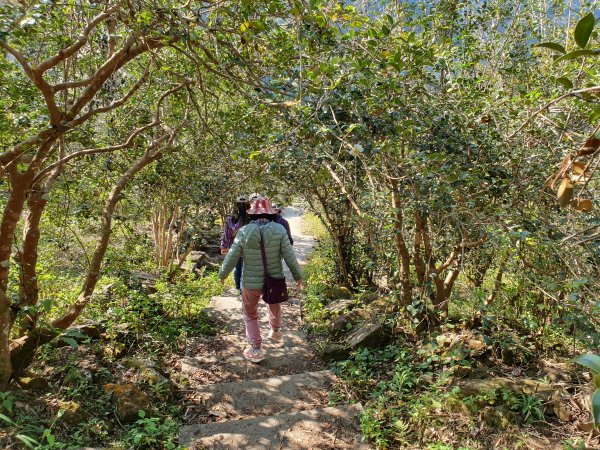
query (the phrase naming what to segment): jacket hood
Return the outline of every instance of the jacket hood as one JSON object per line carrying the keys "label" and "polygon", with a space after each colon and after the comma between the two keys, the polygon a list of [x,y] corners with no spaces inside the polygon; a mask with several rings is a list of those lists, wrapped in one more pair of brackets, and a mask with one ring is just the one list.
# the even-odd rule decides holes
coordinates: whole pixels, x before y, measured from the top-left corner
{"label": "jacket hood", "polygon": [[275,231],[277,224],[273,222],[269,222],[263,225],[260,225],[254,222],[252,222],[245,227],[246,229],[243,236],[242,241],[246,247],[256,249],[260,249],[260,245],[261,231],[264,239],[265,246],[269,245],[269,243],[272,239],[275,234]]}

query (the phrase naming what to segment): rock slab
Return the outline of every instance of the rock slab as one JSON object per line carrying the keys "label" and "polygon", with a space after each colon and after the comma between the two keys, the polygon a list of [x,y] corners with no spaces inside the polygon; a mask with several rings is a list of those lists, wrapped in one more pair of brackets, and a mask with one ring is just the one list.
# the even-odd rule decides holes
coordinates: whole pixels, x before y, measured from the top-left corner
{"label": "rock slab", "polygon": [[235,421],[220,422],[182,427],[180,431],[179,442],[190,449],[207,449],[218,450],[233,449],[259,450],[282,449],[321,449],[325,448],[348,449],[366,449],[370,447],[361,443],[357,428],[358,415],[363,407],[359,404],[330,407]]}
{"label": "rock slab", "polygon": [[198,389],[192,394],[196,402],[203,404],[207,416],[213,415],[217,417],[262,416],[285,413],[314,408],[327,403],[327,394],[334,378],[333,374],[329,371],[316,371],[254,380],[206,385]]}

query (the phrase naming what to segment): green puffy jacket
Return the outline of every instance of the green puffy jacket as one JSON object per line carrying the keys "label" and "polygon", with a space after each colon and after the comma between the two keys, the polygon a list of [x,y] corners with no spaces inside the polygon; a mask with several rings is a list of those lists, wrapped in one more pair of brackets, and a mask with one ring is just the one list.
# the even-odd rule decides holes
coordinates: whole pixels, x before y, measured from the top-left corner
{"label": "green puffy jacket", "polygon": [[260,225],[256,222],[252,222],[239,230],[229,251],[219,271],[219,279],[225,279],[236,265],[240,257],[244,258],[242,274],[242,284],[244,288],[253,289],[262,289],[264,284],[264,270],[261,255],[260,242],[261,230],[264,239],[268,268],[268,273],[274,278],[283,278],[282,256],[288,266],[295,280],[302,280],[302,273],[285,229],[282,225],[274,222],[268,222]]}

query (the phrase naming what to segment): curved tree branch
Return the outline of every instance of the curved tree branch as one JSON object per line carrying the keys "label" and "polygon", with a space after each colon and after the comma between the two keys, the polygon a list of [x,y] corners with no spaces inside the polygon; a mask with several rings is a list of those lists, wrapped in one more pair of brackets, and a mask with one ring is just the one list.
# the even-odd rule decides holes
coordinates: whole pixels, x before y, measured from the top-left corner
{"label": "curved tree branch", "polygon": [[143,74],[140,78],[132,87],[122,98],[113,101],[108,105],[91,110],[69,123],[69,126],[76,126],[87,121],[91,117],[98,114],[110,111],[121,106],[131,98],[135,93],[148,79],[150,71],[151,63],[149,63],[146,68]]}
{"label": "curved tree branch", "polygon": [[569,92],[547,103],[543,106],[534,112],[517,130],[508,137],[508,139],[512,139],[515,136],[538,115],[553,105],[569,97],[576,96],[583,93],[600,93],[600,86],[596,85],[597,86],[590,87]]}
{"label": "curved tree branch", "polygon": [[91,84],[94,80],[93,76],[83,80],[65,82],[53,85],[53,89],[55,93],[63,90],[82,87],[89,86],[87,85]]}
{"label": "curved tree branch", "polygon": [[137,129],[129,135],[128,139],[123,143],[106,147],[87,149],[75,152],[64,157],[58,161],[48,166],[38,173],[34,178],[32,184],[34,184],[43,178],[55,168],[59,166],[63,165],[76,158],[91,154],[106,153],[122,149],[131,147],[135,138],[144,131],[159,124],[157,121],[151,123]]}
{"label": "curved tree branch", "polygon": [[31,67],[28,63],[25,57],[18,51],[9,45],[4,41],[0,39],[0,47],[4,49],[14,57],[21,66],[25,72],[28,77],[33,80],[33,72]]}
{"label": "curved tree branch", "polygon": [[40,76],[44,74],[48,70],[54,67],[59,63],[75,54],[80,49],[84,46],[87,41],[89,35],[94,28],[101,22],[107,19],[117,8],[113,6],[92,19],[84,29],[76,42],[64,49],[59,50],[57,54],[44,61],[34,68],[33,71]]}

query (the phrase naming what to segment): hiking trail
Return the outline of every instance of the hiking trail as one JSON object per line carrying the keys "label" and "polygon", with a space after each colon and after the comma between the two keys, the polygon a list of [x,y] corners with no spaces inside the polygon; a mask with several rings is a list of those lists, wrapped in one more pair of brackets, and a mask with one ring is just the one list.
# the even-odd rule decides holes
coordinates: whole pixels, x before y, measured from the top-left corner
{"label": "hiking trail", "polygon": [[[302,329],[301,308],[300,299],[292,298],[283,305],[283,341],[271,342],[265,339],[268,332],[267,309],[263,301],[260,307],[260,322],[267,358],[258,364],[246,361],[241,354],[247,344],[240,302],[237,298],[236,291],[232,290],[230,294],[212,298],[207,312],[224,323],[224,327],[217,336],[189,339],[186,345],[186,355],[179,362],[184,388],[187,424],[179,430],[180,444],[191,449],[250,449],[254,450],[297,449],[369,449],[368,445],[361,442],[358,427],[358,415],[362,407],[357,404],[340,404],[330,407],[328,395],[335,377],[331,371],[325,370],[309,344]],[[305,265],[308,257],[314,247],[315,238],[303,234],[303,209],[292,207],[284,210],[283,216],[289,221],[294,241],[294,250],[301,266]],[[288,286],[293,286],[290,272],[284,262]]]}

